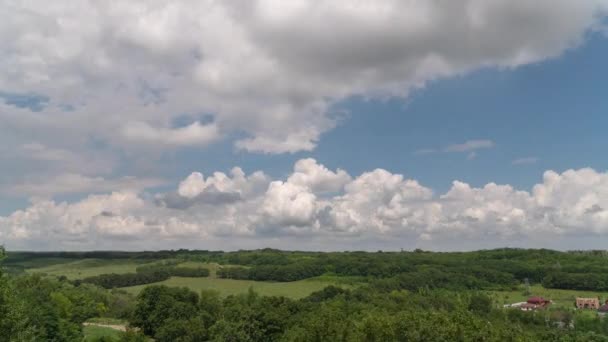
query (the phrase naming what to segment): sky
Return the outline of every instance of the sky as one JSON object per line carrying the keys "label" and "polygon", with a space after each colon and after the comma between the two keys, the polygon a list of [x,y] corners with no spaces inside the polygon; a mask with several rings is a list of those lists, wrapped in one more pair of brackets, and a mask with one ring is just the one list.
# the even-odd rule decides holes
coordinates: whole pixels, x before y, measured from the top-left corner
{"label": "sky", "polygon": [[467,250],[504,247],[571,249],[605,249],[608,236],[608,101],[608,0],[527,0],[403,1],[307,0],[199,1],[132,0],[114,1],[57,0],[47,3],[19,0],[0,0],[0,243],[10,250],[144,250],[182,248],[237,250],[267,247],[304,250]]}

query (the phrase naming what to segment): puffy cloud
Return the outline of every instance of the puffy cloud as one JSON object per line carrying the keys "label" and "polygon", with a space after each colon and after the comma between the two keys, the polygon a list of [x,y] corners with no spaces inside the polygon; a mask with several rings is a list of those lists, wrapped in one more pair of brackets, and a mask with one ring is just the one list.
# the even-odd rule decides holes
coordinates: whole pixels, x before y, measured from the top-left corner
{"label": "puffy cloud", "polygon": [[404,180],[403,175],[393,174],[381,168],[362,174],[346,186],[345,195],[335,197],[329,208],[329,217],[334,228],[340,231],[355,232],[363,232],[370,230],[382,233],[389,231],[411,230],[419,222],[413,223],[421,215],[420,209],[432,196],[432,191],[420,185],[415,180]]}
{"label": "puffy cloud", "polygon": [[294,184],[310,188],[313,192],[336,192],[342,190],[345,184],[346,184],[352,179],[346,171],[339,169],[335,172],[328,169],[324,166],[319,164],[313,158],[308,158],[306,159],[301,159],[295,163],[293,174],[288,178],[288,182]]}
{"label": "puffy cloud", "polygon": [[302,186],[296,185],[289,182],[276,181],[269,184],[268,190],[265,195],[261,210],[264,215],[268,217],[268,222],[275,226],[289,228],[292,226],[303,227],[314,225],[315,219],[317,212],[317,198],[310,190]]}
{"label": "puffy cloud", "polygon": [[211,192],[228,194],[232,193],[244,198],[252,196],[264,191],[269,182],[269,177],[259,170],[248,176],[247,177],[241,168],[235,166],[230,173],[230,177],[221,172],[216,172],[211,176],[206,179],[200,172],[194,172],[179,184],[177,194],[182,197],[192,199],[207,193]]}
{"label": "puffy cloud", "polygon": [[[0,3],[0,39],[4,42],[0,57],[4,67],[0,73],[0,94],[5,94],[0,116],[7,126],[30,132],[39,132],[43,144],[60,137],[76,142],[86,136],[104,140],[116,148],[128,150],[134,142],[172,148],[189,145],[206,145],[224,136],[244,136],[235,142],[236,148],[269,153],[282,153],[313,149],[323,133],[335,126],[330,109],[335,102],[353,95],[378,96],[406,96],[410,90],[436,78],[457,75],[482,67],[514,67],[556,56],[580,43],[588,29],[602,30],[600,23],[608,7],[606,0],[573,1],[567,0],[542,0],[531,3],[525,0],[467,1],[461,3],[381,0],[370,4],[348,0],[286,2],[271,0],[241,1],[131,1],[127,3],[58,0],[42,5],[27,0]],[[213,124],[193,123],[186,127],[172,128],[172,119],[182,114],[211,113]]]}
{"label": "puffy cloud", "polygon": [[545,247],[556,247],[545,236],[566,239],[603,236],[608,233],[608,174],[589,169],[569,170],[562,173],[547,170],[542,181],[530,191],[515,190],[512,186],[490,183],[478,189],[457,180],[446,193],[437,195],[414,180],[379,168],[351,179],[339,170],[331,171],[310,158],[296,162],[293,173],[284,180],[272,180],[260,171],[247,175],[239,168],[231,169],[230,176],[218,171],[208,178],[195,172],[182,181],[175,192],[154,195],[129,191],[116,192],[106,195],[92,195],[73,203],[36,200],[27,208],[0,218],[0,242],[25,248],[109,248],[119,240],[124,243],[151,243],[161,249],[168,244],[175,247],[202,244],[208,248],[245,245],[252,247],[283,241],[290,241],[289,248],[311,248],[315,240],[327,248],[346,248],[350,244],[371,247],[373,241],[384,241],[392,246],[421,244],[456,249],[466,243],[473,248],[520,245],[529,239]]}
{"label": "puffy cloud", "polygon": [[587,168],[578,170],[569,170],[561,174],[551,171],[544,172],[543,183],[534,186],[533,193],[535,202],[538,207],[546,209],[544,219],[557,228],[569,232],[590,232],[601,234],[608,232],[608,173],[599,173],[592,169]]}

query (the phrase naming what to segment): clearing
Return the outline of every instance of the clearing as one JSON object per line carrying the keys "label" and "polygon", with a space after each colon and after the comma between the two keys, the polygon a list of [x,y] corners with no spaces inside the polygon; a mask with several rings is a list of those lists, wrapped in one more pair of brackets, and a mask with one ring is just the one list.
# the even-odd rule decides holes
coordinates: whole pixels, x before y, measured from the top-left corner
{"label": "clearing", "polygon": [[330,285],[335,285],[335,282],[313,279],[309,279],[291,282],[265,282],[245,280],[224,279],[214,278],[195,278],[173,277],[166,281],[150,284],[121,288],[135,295],[147,286],[154,285],[164,285],[176,287],[187,287],[194,291],[199,292],[204,289],[209,290],[216,290],[223,296],[234,295],[248,292],[250,287],[259,294],[265,296],[283,296],[295,299],[306,297],[313,292],[318,291]]}
{"label": "clearing", "polygon": [[591,291],[570,290],[552,289],[547,289],[539,285],[534,285],[530,287],[530,295],[525,295],[525,287],[521,286],[520,289],[512,291],[494,291],[490,292],[498,303],[503,304],[508,304],[525,301],[532,296],[540,296],[553,301],[552,306],[563,308],[574,308],[575,297],[582,297],[595,298],[599,297],[602,302],[608,298],[608,293]]}
{"label": "clearing", "polygon": [[137,267],[150,262],[149,260],[141,261],[122,259],[113,260],[91,259],[84,259],[76,261],[51,265],[42,267],[26,269],[29,274],[37,273],[41,273],[52,276],[66,276],[69,280],[82,279],[88,277],[111,273],[121,274],[124,273],[134,273]]}

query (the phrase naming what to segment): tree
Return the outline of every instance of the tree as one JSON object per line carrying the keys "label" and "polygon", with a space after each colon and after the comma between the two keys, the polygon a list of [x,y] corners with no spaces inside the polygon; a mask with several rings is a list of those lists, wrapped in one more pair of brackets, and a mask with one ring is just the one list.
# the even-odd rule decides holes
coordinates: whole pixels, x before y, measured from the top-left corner
{"label": "tree", "polygon": [[5,257],[5,251],[3,246],[0,246],[0,342],[25,341],[37,341],[36,330],[31,326],[26,314],[26,308],[15,294],[12,285],[4,275],[2,268],[2,262]]}
{"label": "tree", "polygon": [[155,336],[156,334],[168,320],[186,320],[198,315],[199,310],[198,305],[199,298],[197,294],[187,288],[175,288],[164,286],[148,286],[138,296],[138,301],[134,312],[132,324],[137,327],[140,327],[145,334],[151,336]]}

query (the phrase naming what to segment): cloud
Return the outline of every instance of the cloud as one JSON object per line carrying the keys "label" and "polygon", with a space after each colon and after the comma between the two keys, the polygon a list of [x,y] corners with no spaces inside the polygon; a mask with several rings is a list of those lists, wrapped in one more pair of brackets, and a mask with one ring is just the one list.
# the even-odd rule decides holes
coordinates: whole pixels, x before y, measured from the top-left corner
{"label": "cloud", "polygon": [[98,150],[93,154],[78,153],[82,150],[74,151],[69,149],[69,147],[53,146],[30,141],[15,148],[0,150],[0,158],[8,159],[7,164],[17,165],[24,168],[45,172],[46,176],[51,176],[63,173],[79,173],[90,175],[109,174],[117,164],[116,157],[106,151]]}
{"label": "cloud", "polygon": [[523,157],[525,158],[521,158],[513,160],[512,163],[514,165],[522,165],[533,164],[537,163],[539,159],[536,157]]}
{"label": "cloud", "polygon": [[[127,3],[58,1],[43,5],[23,1],[1,4],[0,37],[4,43],[0,58],[4,66],[0,72],[0,90],[9,104],[3,103],[0,114],[3,126],[30,132],[40,132],[40,143],[48,145],[59,137],[76,143],[86,137],[94,137],[120,150],[131,150],[134,144],[147,144],[166,149],[208,145],[222,138],[236,136],[234,144],[240,150],[268,153],[288,153],[313,150],[321,136],[336,125],[332,105],[351,96],[382,97],[406,97],[410,91],[438,78],[455,76],[486,67],[511,68],[552,58],[582,43],[588,30],[602,30],[602,19],[608,7],[605,0],[573,1],[567,0],[515,1],[502,0],[490,2],[469,0],[457,5],[446,2],[405,2],[382,0],[369,4],[350,1],[301,1],[294,3],[264,0],[248,1],[131,1]],[[194,123],[186,127],[173,128],[169,123],[179,115],[202,112],[212,115],[213,124]]]}
{"label": "cloud", "polygon": [[351,180],[351,176],[346,171],[338,169],[335,173],[324,166],[319,164],[312,158],[298,160],[294,166],[294,171],[288,179],[289,183],[309,188],[314,192],[318,193],[331,192],[336,192],[342,190],[344,186]]}
{"label": "cloud", "polygon": [[444,149],[445,152],[468,152],[477,150],[482,149],[486,149],[493,148],[495,145],[493,141],[489,140],[469,140],[461,144],[453,144],[446,147]]}
{"label": "cloud", "polygon": [[481,149],[489,149],[494,147],[495,143],[490,140],[469,140],[465,142],[460,144],[452,144],[445,147],[441,149],[428,148],[416,150],[414,153],[416,155],[425,155],[432,154],[440,152],[449,153],[464,153],[468,152],[466,159],[471,160],[476,159],[478,155],[477,151]]}
{"label": "cloud", "polygon": [[219,135],[217,126],[213,124],[202,125],[200,122],[195,122],[187,126],[173,129],[167,128],[156,128],[142,122],[131,122],[124,127],[123,133],[125,138],[131,142],[149,144],[157,144],[167,146],[174,146],[206,145],[218,139]]}
{"label": "cloud", "polygon": [[160,186],[167,182],[163,180],[154,178],[146,178],[124,177],[113,179],[108,179],[101,177],[90,177],[78,174],[62,174],[53,178],[49,178],[43,182],[31,180],[27,182],[13,185],[7,188],[7,193],[17,196],[53,197],[57,195],[91,193],[101,193],[125,190],[138,192],[145,189]]}
{"label": "cloud", "polygon": [[193,172],[179,184],[176,193],[160,194],[156,196],[156,203],[162,206],[173,209],[187,209],[198,204],[213,205],[215,206],[224,205],[246,200],[261,194],[266,190],[270,181],[269,177],[262,172],[258,171],[248,176],[239,168],[235,167],[231,171],[229,176],[222,172],[216,172],[211,176],[206,179],[202,173],[198,172]]}
{"label": "cloud", "polygon": [[[320,245],[330,249],[351,246],[375,246],[379,244],[441,246],[448,249],[493,247],[532,244],[538,247],[556,247],[553,243],[589,237],[593,242],[608,234],[608,173],[588,169],[568,170],[562,173],[546,171],[541,182],[528,191],[517,190],[511,186],[492,183],[477,188],[456,180],[447,192],[438,195],[417,181],[382,169],[376,169],[347,180],[338,176],[341,170],[329,170],[310,158],[296,162],[293,173],[283,180],[271,180],[260,171],[246,175],[237,167],[229,175],[219,172],[207,177],[194,173],[181,182],[175,192],[161,193],[154,196],[132,190],[117,191],[110,194],[92,195],[72,203],[36,199],[28,208],[0,218],[0,240],[11,246],[26,248],[108,248],[117,244],[126,248],[140,248],[143,242],[161,248],[171,246],[204,246],[211,248],[247,246],[258,247],[283,241],[283,248],[313,248]],[[329,177],[307,177],[296,176],[304,170],[316,170]],[[565,248],[579,248],[571,243]],[[308,175],[319,175],[309,171]]]}
{"label": "cloud", "polygon": [[177,192],[180,196],[188,198],[194,198],[211,189],[215,191],[227,193],[235,192],[245,197],[254,196],[264,191],[269,183],[269,177],[260,171],[255,172],[247,177],[241,168],[235,167],[230,172],[230,177],[222,172],[214,172],[212,176],[205,178],[204,175],[198,172],[194,172],[180,183]]}

